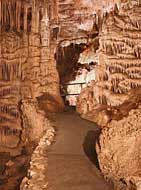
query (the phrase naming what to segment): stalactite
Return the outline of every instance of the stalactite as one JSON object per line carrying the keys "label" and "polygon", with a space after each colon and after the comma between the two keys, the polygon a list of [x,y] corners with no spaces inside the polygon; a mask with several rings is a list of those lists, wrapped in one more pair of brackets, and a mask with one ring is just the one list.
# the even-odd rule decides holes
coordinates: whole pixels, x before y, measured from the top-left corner
{"label": "stalactite", "polygon": [[36,15],[36,1],[34,0],[32,0],[32,15],[31,28],[32,32],[35,32],[35,28],[36,22],[35,24],[36,17],[35,19]]}
{"label": "stalactite", "polygon": [[36,5],[36,24],[35,29],[36,27],[36,33],[40,32],[39,31],[39,18],[40,20],[39,15],[39,9]]}
{"label": "stalactite", "polygon": [[10,116],[17,118],[19,117],[19,113],[15,105],[15,107],[12,106],[11,108],[11,105],[2,105],[4,106],[0,106],[0,113],[4,113],[9,115]]}
{"label": "stalactite", "polygon": [[9,23],[10,29],[13,29],[14,26],[12,13],[11,8],[11,3],[9,1],[8,6],[8,11],[7,11],[9,15]]}
{"label": "stalactite", "polygon": [[27,4],[24,4],[24,31],[27,31],[27,20],[28,8],[29,8]]}
{"label": "stalactite", "polygon": [[21,12],[21,1],[17,1],[16,4],[16,27],[19,32],[20,30],[20,26]]}
{"label": "stalactite", "polygon": [[[36,6],[36,10],[34,5],[33,7],[34,9],[33,15],[34,13],[34,19],[33,19],[29,21],[28,14],[28,10],[31,9],[31,15],[32,13],[31,4],[27,2],[24,2],[20,0],[14,1],[16,0],[10,0],[12,1],[6,0],[0,0],[0,29],[9,30],[15,30],[15,29],[20,32],[22,30],[27,31],[28,26],[26,25],[31,25],[31,22],[36,22],[34,23],[33,24],[36,29],[36,32],[38,32],[39,24],[39,11],[40,11]],[[20,16],[23,15],[23,17]]]}

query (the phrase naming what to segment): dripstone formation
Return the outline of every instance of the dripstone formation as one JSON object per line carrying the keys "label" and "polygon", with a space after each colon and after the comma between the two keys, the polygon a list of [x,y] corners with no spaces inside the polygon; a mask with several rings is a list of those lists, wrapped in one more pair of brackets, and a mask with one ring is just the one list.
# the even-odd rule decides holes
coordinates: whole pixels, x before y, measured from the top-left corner
{"label": "dripstone formation", "polygon": [[141,16],[140,18],[141,7],[139,1],[123,1],[119,9],[116,8],[104,16],[101,31],[99,34],[99,39],[100,45],[98,53],[99,59],[99,64],[97,67],[97,80],[89,87],[82,92],[78,99],[77,110],[83,117],[97,123],[102,128],[100,137],[97,142],[97,151],[100,167],[106,179],[113,182],[116,190],[137,189],[141,189],[140,169],[141,171],[140,158],[141,157],[140,150],[140,132],[141,128],[140,121],[140,96],[141,74],[140,70],[141,62],[141,53],[140,49],[141,37]]}
{"label": "dripstone formation", "polygon": [[[141,99],[140,97],[141,89],[141,0],[109,0],[107,1],[73,0],[0,0],[0,152],[13,156],[21,155],[32,144],[37,145],[31,161],[31,173],[35,175],[34,160],[40,155],[44,160],[44,148],[53,141],[54,131],[45,113],[63,111],[64,104],[60,95],[60,80],[66,76],[61,76],[60,71],[63,67],[65,62],[58,60],[61,52],[61,59],[66,60],[65,52],[77,49],[78,53],[70,52],[70,55],[77,55],[76,59],[72,59],[74,66],[76,61],[80,60],[78,55],[87,51],[90,47],[94,47],[93,55],[98,63],[96,67],[96,81],[91,82],[81,93],[77,100],[77,110],[81,116],[98,124],[101,129],[101,133],[97,143],[97,151],[99,163],[102,172],[107,180],[114,184],[115,190],[141,190],[141,165],[140,160],[141,156],[140,149],[141,142],[140,138],[141,130],[140,120],[141,110]],[[22,189],[27,189],[36,184],[36,176],[34,180],[25,178],[21,186]],[[35,165],[41,163],[39,159]],[[12,163],[8,161],[8,167]],[[67,64],[71,64],[71,59]],[[44,172],[44,168],[40,172]]]}
{"label": "dripstone formation", "polygon": [[[35,118],[34,112],[40,112],[36,98],[45,96],[48,101],[48,96],[52,96],[56,101],[56,105],[51,109],[54,111],[62,110],[63,104],[59,90],[59,77],[56,68],[54,53],[56,47],[54,39],[51,42],[51,33],[50,20],[54,19],[54,22],[57,22],[57,19],[47,3],[42,1],[41,2],[37,1],[9,1],[1,0],[0,3],[0,71],[0,151],[9,152],[14,155],[20,154],[23,146],[31,140],[26,136],[31,129],[37,132],[38,139],[43,132],[42,120],[38,124],[34,123],[34,127],[30,128],[29,118]],[[47,110],[48,109],[49,101],[45,105]],[[39,101],[43,101],[41,97]],[[27,116],[25,112],[28,112]],[[26,106],[26,110],[24,110]]]}
{"label": "dripstone formation", "polygon": [[[0,0],[0,88],[0,147],[0,151],[4,151],[9,152],[14,155],[19,154],[25,142],[23,140],[25,137],[24,131],[28,130],[28,127],[24,128],[24,114],[22,110],[22,105],[24,101],[26,105],[35,102],[36,111],[37,102],[40,104],[39,109],[50,111],[59,111],[63,109],[63,102],[60,96],[59,77],[56,67],[57,51],[58,47],[65,47],[74,44],[89,43],[89,37],[98,32],[98,29],[93,30],[93,25],[101,26],[101,22],[102,12],[97,10],[103,6],[97,0],[97,7],[91,1],[63,1],[59,0],[47,1],[32,0],[28,1],[24,0]],[[109,1],[110,5],[114,2],[113,1]],[[106,5],[105,1],[102,2]]]}

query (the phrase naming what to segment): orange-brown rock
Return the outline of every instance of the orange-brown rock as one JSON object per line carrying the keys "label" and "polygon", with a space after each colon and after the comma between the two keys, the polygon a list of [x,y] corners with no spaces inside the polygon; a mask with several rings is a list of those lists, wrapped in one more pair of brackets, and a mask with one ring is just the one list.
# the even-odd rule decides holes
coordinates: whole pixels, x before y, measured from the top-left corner
{"label": "orange-brown rock", "polygon": [[64,105],[62,98],[61,98],[56,95],[57,96],[53,95],[52,95],[48,93],[47,93],[42,96],[38,97],[38,101],[39,105],[40,108],[47,111],[48,112],[58,112],[63,111],[64,107],[63,105]]}
{"label": "orange-brown rock", "polygon": [[[141,141],[140,137],[141,133],[141,123],[140,119],[141,113],[141,88],[131,89],[127,94],[127,99],[124,103],[119,106],[112,106],[96,104],[91,110],[85,114],[83,109],[82,117],[98,124],[102,128],[100,136],[97,142],[97,148],[96,146],[97,151],[100,168],[106,179],[114,183],[115,190],[127,190],[125,189],[131,190],[135,186],[138,190],[141,182],[140,175],[141,166],[140,161],[141,153],[140,151]],[[82,100],[87,102],[87,98]],[[91,88],[87,91],[90,92]],[[82,92],[81,96],[84,94]]]}
{"label": "orange-brown rock", "polygon": [[[141,78],[140,67],[141,63],[140,40],[141,29],[140,25],[141,19],[139,12],[141,11],[140,1],[123,1],[119,10],[115,10],[104,16],[104,18],[101,32],[99,36],[100,41],[99,56],[99,64],[97,68],[97,80],[93,85],[84,91],[82,93],[79,97],[77,109],[81,115],[85,118],[95,122],[102,128],[100,136],[97,143],[97,150],[100,167],[106,179],[113,182],[116,190],[127,190],[135,189],[139,190],[141,186],[140,169],[141,171],[140,156],[141,158],[140,147],[141,142],[140,138],[141,130],[140,120],[141,110],[141,100],[140,96],[141,92],[140,86],[141,82]],[[91,92],[92,96],[88,97],[89,92]]]}
{"label": "orange-brown rock", "polygon": [[[36,102],[36,98],[48,93],[57,99],[53,102],[53,106],[56,110],[63,109],[63,101],[61,100],[59,88],[59,78],[56,67],[56,62],[54,57],[56,45],[56,41],[50,39],[52,30],[50,27],[50,20],[51,18],[48,12],[48,6],[46,2],[32,1],[27,2],[19,0],[17,1],[14,0],[10,1],[0,0],[0,89],[0,139],[0,151],[4,151],[9,152],[14,155],[21,153],[22,145],[26,143],[20,138],[28,134],[28,127],[30,122],[34,116],[32,112],[28,112],[28,109],[34,112],[40,112],[38,105]],[[38,131],[39,137],[43,131],[41,123],[36,121],[33,125]],[[23,139],[26,141],[30,136],[27,136]],[[27,109],[24,109],[25,105],[27,101]],[[26,119],[22,116],[26,114]],[[22,124],[26,122],[26,127]],[[35,127],[37,123],[40,126]],[[41,119],[39,116],[38,121]],[[35,135],[35,141],[36,139],[36,133]]]}
{"label": "orange-brown rock", "polygon": [[110,120],[104,128],[103,127],[99,138],[97,142],[97,151],[100,167],[106,179],[113,182],[116,190],[119,189],[123,190],[126,189],[130,190],[134,188],[138,190],[140,188],[141,180],[140,176],[141,164],[140,160],[141,154],[140,145],[141,147],[141,137],[140,139],[141,131],[141,123],[140,119],[141,113],[141,96],[140,98],[141,89],[136,89],[131,91],[129,98],[129,100],[120,106],[115,108],[114,111],[116,110],[116,115],[109,115],[112,116]]}
{"label": "orange-brown rock", "polygon": [[[47,109],[51,111],[63,110],[63,102],[60,97],[59,80],[59,75],[56,68],[56,64],[55,55],[58,44],[74,43],[82,44],[82,42],[87,43],[89,36],[93,36],[93,32],[94,30],[94,35],[98,33],[98,28],[93,30],[94,25],[97,26],[101,26],[101,21],[104,10],[96,14],[102,6],[100,1],[93,2],[88,0],[86,1],[81,0],[69,1],[56,0],[50,1],[28,0],[30,1],[22,0],[0,0],[0,88],[1,86],[0,95],[0,101],[1,105],[0,110],[0,151],[6,150],[9,151],[9,148],[18,149],[21,140],[20,135],[23,129],[21,117],[22,113],[21,110],[21,101],[28,99],[34,100],[38,97],[43,97],[47,92],[53,99],[53,101],[46,98]],[[102,2],[108,11],[115,1],[111,0],[105,1],[103,0]]]}

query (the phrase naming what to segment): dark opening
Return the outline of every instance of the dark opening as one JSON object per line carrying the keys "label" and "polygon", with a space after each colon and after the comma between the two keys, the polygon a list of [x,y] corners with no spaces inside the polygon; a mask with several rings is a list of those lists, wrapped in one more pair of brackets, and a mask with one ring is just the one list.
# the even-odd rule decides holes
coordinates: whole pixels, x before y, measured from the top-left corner
{"label": "dark opening", "polygon": [[100,130],[95,131],[91,130],[92,131],[88,131],[86,136],[85,137],[83,144],[83,148],[86,155],[91,162],[99,169],[100,169],[97,156],[96,149],[96,142],[99,137],[100,134]]}

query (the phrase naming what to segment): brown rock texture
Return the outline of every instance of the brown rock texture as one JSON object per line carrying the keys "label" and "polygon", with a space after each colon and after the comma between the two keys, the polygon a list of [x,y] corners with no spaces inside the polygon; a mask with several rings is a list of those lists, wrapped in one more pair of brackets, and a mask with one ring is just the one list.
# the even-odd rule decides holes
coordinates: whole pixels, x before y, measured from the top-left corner
{"label": "brown rock texture", "polygon": [[[140,114],[141,110],[140,103],[140,91],[134,89],[141,86],[141,73],[140,69],[141,63],[141,2],[136,0],[124,1],[105,0],[101,1],[80,0],[56,0],[42,1],[34,0],[30,1],[20,0],[0,0],[0,152],[8,152],[12,155],[19,155],[23,147],[32,142],[37,143],[47,129],[47,121],[45,114],[42,110],[53,112],[63,110],[63,102],[60,96],[59,82],[59,76],[56,67],[57,48],[62,48],[62,53],[64,49],[72,44],[79,45],[93,43],[93,39],[99,34],[99,50],[96,52],[99,57],[99,64],[97,68],[96,82],[84,89],[78,99],[77,111],[84,117],[90,120],[98,123],[102,130],[97,147],[98,156],[101,169],[105,177],[120,186],[116,189],[140,189],[140,132]],[[45,141],[46,135],[35,151],[35,161],[38,156],[43,156],[43,150],[46,145]],[[118,6],[113,6],[116,1]]]}
{"label": "brown rock texture", "polygon": [[[93,98],[96,100],[97,104],[103,104],[111,106],[117,106],[122,104],[127,98],[127,94],[130,90],[140,86],[140,66],[141,62],[140,55],[140,31],[141,29],[139,23],[141,22],[139,13],[141,8],[138,1],[129,1],[122,3],[119,10],[115,8],[114,10],[109,13],[104,15],[103,20],[101,31],[99,35],[99,40],[100,46],[98,51],[99,59],[99,65],[97,66],[96,77],[96,85],[92,85],[93,93]],[[90,110],[86,111],[89,112]]]}
{"label": "brown rock texture", "polygon": [[135,189],[139,190],[141,188],[140,181],[140,167],[141,169],[140,160],[140,133],[141,129],[140,122],[140,84],[141,80],[140,69],[141,60],[140,53],[140,38],[141,30],[140,25],[141,19],[140,15],[141,7],[139,1],[123,1],[119,10],[115,8],[115,9],[103,17],[103,22],[99,38],[100,45],[98,53],[99,55],[99,64],[97,68],[97,81],[85,89],[81,94],[78,99],[77,111],[81,114],[81,116],[98,124],[102,128],[100,137],[97,143],[97,150],[100,167],[106,179],[113,182],[116,190],[127,190]]}
{"label": "brown rock texture", "polygon": [[[31,1],[21,0],[0,0],[0,77],[0,101],[1,105],[0,110],[0,150],[10,151],[11,148],[19,150],[17,148],[21,142],[22,132],[23,128],[22,124],[23,122],[21,105],[23,101],[29,99],[34,101],[37,97],[40,102],[49,111],[59,111],[63,109],[63,102],[60,96],[59,81],[59,76],[56,67],[55,53],[58,46],[65,46],[71,43],[87,43],[90,35],[97,34],[97,29],[93,30],[94,25],[101,26],[101,18],[103,14],[102,11],[98,13],[98,9],[102,7],[100,1],[82,1],[73,0],[66,1],[59,0],[47,1],[29,0]],[[111,0],[107,1],[102,0],[103,4],[107,9],[115,3]]]}
{"label": "brown rock texture", "polygon": [[62,41],[67,42],[67,40],[71,40],[71,42],[79,40],[79,42],[82,42],[89,37],[89,33],[90,35],[92,31],[95,20],[97,24],[100,25],[100,18],[103,14],[104,10],[105,11],[109,12],[110,8],[114,7],[114,4],[119,1],[113,0],[100,0],[102,1],[96,0],[67,0],[61,1],[63,0],[58,0],[58,19],[60,28],[59,39],[62,39]]}
{"label": "brown rock texture", "polygon": [[100,167],[106,179],[113,181],[115,184],[115,189],[126,189],[128,186],[128,189],[132,189],[134,185],[135,186],[137,190],[138,189],[141,182],[140,175],[140,170],[141,166],[140,159],[141,156],[140,151],[140,146],[141,142],[140,137],[141,133],[140,118],[141,111],[140,106],[138,109],[132,110],[129,112],[129,116],[119,121],[113,120],[103,129],[99,139],[98,141],[97,150]]}
{"label": "brown rock texture", "polygon": [[[10,148],[15,148],[19,144],[21,131],[22,130],[19,106],[19,102],[21,97],[20,92],[20,80],[21,72],[20,67],[21,65],[19,61],[20,59],[20,54],[19,49],[20,51],[19,40],[19,36],[14,35],[14,33],[9,33],[11,34],[4,34],[3,37],[1,35],[1,41],[0,45],[1,49],[0,60],[0,87],[1,85],[0,94],[0,140],[1,148],[3,151],[3,147]],[[10,47],[12,46],[13,48]]]}
{"label": "brown rock texture", "polygon": [[48,188],[48,183],[46,180],[46,172],[48,163],[47,152],[48,147],[50,146],[54,139],[55,131],[53,127],[52,126],[52,122],[51,124],[48,120],[46,123],[46,133],[40,140],[37,146],[32,155],[30,163],[30,168],[29,168],[27,177],[24,178],[20,186],[20,190],[31,190],[43,189]]}
{"label": "brown rock texture", "polygon": [[[44,107],[48,110],[48,104],[51,104],[53,98],[58,100],[54,104],[50,109],[54,111],[59,111],[63,109],[63,102],[60,96],[59,87],[59,77],[56,68],[56,64],[54,56],[55,53],[56,41],[51,41],[51,31],[50,24],[51,18],[48,12],[48,6],[46,2],[33,1],[29,2],[25,1],[7,1],[1,0],[0,3],[0,65],[0,139],[0,151],[4,151],[9,152],[14,155],[19,154],[22,148],[29,136],[23,138],[24,134],[28,135],[28,126],[32,125],[32,132],[38,134],[32,137],[40,136],[43,131],[42,120],[38,114],[40,111],[36,99],[37,97],[44,96],[49,92],[51,99],[47,97],[48,102]],[[37,119],[34,123],[34,117],[37,112]],[[42,117],[45,119],[45,115],[41,113]],[[22,125],[26,123],[26,126]]]}
{"label": "brown rock texture", "polygon": [[137,88],[137,89],[131,91],[129,100],[120,106],[112,109],[110,114],[106,116],[110,118],[106,126],[102,128],[102,131],[97,143],[97,150],[100,167],[106,179],[113,182],[115,186],[115,189],[121,190],[125,189],[140,189],[141,180],[140,176],[141,166],[140,160],[141,154],[140,147],[141,141],[140,137],[141,129],[140,118],[141,112],[141,108],[140,101],[141,103],[140,94],[141,89]]}
{"label": "brown rock texture", "polygon": [[[139,24],[141,20],[139,12],[140,12],[141,8],[138,3],[138,1],[132,1],[125,3],[121,4],[121,8],[117,12],[116,10],[107,15],[104,20],[105,20],[102,27],[102,31],[100,35],[100,44],[99,57],[100,67],[98,72],[97,79],[99,82],[99,103],[103,104],[105,101],[107,105],[115,106],[116,105],[120,105],[126,97],[126,93],[131,89],[140,86],[140,45],[140,33],[141,29]],[[117,99],[114,100],[114,95],[117,94]]]}

